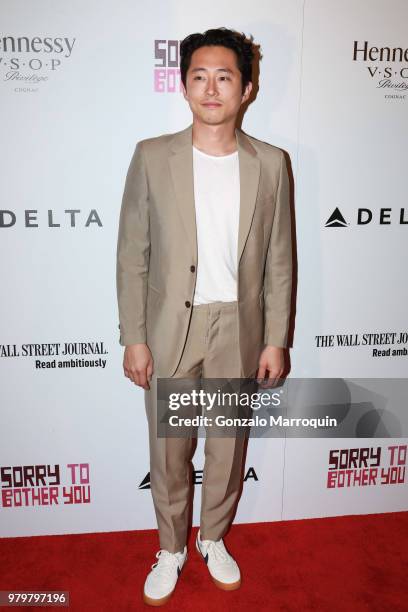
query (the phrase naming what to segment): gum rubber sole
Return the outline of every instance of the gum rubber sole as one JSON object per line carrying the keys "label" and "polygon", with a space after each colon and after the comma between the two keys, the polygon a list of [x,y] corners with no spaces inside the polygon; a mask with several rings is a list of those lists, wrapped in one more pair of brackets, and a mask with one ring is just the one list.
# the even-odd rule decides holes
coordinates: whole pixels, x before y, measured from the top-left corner
{"label": "gum rubber sole", "polygon": [[217,580],[211,576],[213,581],[217,587],[221,589],[221,590],[230,591],[240,588],[241,584],[241,580],[239,580],[233,583],[224,583]]}
{"label": "gum rubber sole", "polygon": [[162,598],[158,599],[153,599],[149,597],[143,592],[143,599],[144,603],[151,606],[158,607],[166,604],[169,600],[174,592],[174,588],[169,594]]}

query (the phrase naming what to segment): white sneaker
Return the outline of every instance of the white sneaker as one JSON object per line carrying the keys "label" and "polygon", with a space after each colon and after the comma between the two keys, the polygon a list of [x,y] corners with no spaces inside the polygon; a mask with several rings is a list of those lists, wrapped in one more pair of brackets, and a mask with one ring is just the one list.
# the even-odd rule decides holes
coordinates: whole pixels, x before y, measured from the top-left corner
{"label": "white sneaker", "polygon": [[146,604],[154,606],[160,606],[166,603],[171,596],[174,590],[182,568],[187,559],[187,547],[185,546],[183,552],[171,553],[164,549],[160,549],[156,554],[157,562],[151,566],[152,570],[148,575],[144,584],[143,599]]}
{"label": "white sneaker", "polygon": [[224,590],[234,590],[239,588],[241,583],[240,571],[236,562],[226,549],[222,539],[217,541],[207,540],[201,540],[201,535],[199,529],[196,540],[196,547],[206,563],[210,574],[213,580],[218,587]]}

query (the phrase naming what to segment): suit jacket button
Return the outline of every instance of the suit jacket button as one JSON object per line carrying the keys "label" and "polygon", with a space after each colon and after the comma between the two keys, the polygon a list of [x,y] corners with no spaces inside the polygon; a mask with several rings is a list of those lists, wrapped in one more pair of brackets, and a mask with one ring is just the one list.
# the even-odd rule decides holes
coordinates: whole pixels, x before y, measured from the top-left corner
{"label": "suit jacket button", "polygon": [[185,304],[185,305],[188,309],[191,305],[190,301],[186,301]]}
{"label": "suit jacket button", "polygon": [[195,272],[195,265],[191,265],[190,268],[190,270],[191,272]]}

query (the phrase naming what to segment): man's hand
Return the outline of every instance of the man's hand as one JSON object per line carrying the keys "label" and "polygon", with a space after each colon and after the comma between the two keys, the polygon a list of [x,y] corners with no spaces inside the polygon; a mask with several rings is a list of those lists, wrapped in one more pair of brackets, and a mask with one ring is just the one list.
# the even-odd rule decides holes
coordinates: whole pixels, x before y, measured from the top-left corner
{"label": "man's hand", "polygon": [[133,344],[125,347],[123,364],[124,370],[124,375],[137,385],[142,387],[146,390],[150,389],[148,381],[150,381],[153,371],[153,359],[150,350],[146,344]]}
{"label": "man's hand", "polygon": [[[267,345],[262,352],[259,361],[257,377],[258,382],[262,388],[269,388],[273,387],[284,372],[284,350],[283,348]],[[269,374],[265,383],[262,384],[264,378],[267,370]]]}

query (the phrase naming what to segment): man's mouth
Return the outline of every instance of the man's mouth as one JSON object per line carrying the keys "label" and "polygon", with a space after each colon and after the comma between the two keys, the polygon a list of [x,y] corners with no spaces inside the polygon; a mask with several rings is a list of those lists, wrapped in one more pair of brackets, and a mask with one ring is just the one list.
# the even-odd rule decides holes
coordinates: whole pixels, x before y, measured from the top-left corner
{"label": "man's mouth", "polygon": [[201,104],[207,108],[217,108],[221,106],[221,104],[219,103],[211,102],[209,102]]}

